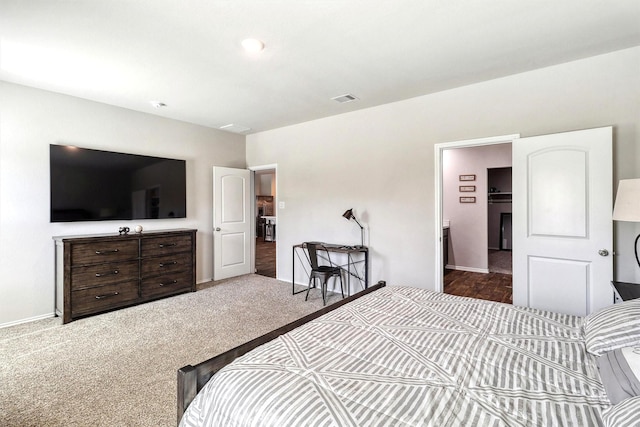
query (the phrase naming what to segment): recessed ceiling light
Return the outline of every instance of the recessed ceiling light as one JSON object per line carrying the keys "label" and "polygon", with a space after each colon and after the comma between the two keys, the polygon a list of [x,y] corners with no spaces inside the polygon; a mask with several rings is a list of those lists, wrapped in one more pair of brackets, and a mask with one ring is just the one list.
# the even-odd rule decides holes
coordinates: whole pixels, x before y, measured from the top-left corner
{"label": "recessed ceiling light", "polygon": [[234,124],[226,124],[228,125],[221,126],[219,129],[235,133],[245,133],[251,130],[251,128],[246,126]]}
{"label": "recessed ceiling light", "polygon": [[153,107],[158,109],[161,108],[166,107],[166,104],[162,102],[158,101],[150,101],[150,103]]}
{"label": "recessed ceiling light", "polygon": [[263,42],[257,39],[250,38],[242,41],[241,43],[246,52],[253,53],[258,53],[263,50],[265,46]]}

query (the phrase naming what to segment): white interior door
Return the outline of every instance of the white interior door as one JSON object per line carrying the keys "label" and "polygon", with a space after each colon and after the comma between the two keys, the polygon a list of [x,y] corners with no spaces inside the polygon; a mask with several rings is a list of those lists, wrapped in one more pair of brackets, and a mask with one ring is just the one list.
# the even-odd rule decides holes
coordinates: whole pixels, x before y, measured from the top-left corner
{"label": "white interior door", "polygon": [[613,294],[610,286],[613,270],[612,253],[612,127],[606,127],[565,133],[518,139],[513,141],[513,304],[577,315],[584,315],[613,303]]}
{"label": "white interior door", "polygon": [[251,228],[252,224],[250,212],[251,186],[250,171],[246,170],[221,167],[213,167],[213,213],[214,267],[214,281],[250,273],[251,263]]}

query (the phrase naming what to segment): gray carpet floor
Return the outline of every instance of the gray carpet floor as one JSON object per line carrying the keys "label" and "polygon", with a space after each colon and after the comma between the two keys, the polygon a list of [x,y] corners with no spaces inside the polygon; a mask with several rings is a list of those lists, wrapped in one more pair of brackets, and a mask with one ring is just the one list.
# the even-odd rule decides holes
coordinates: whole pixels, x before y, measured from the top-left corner
{"label": "gray carpet floor", "polygon": [[[304,302],[304,293],[291,295],[291,284],[258,275],[248,275],[204,285],[198,291],[83,319],[62,325],[58,317],[0,329],[0,426],[126,426],[155,427],[176,425],[176,371],[182,366],[198,363],[321,308],[322,300],[319,290],[312,290],[308,302]],[[340,296],[331,296],[329,303],[337,301]]]}

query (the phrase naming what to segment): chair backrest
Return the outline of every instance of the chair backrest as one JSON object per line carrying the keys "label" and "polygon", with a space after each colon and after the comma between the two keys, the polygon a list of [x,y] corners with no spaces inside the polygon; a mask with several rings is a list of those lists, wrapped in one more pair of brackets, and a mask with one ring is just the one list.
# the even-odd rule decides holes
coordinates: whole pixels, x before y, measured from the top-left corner
{"label": "chair backrest", "polygon": [[332,265],[329,256],[329,252],[321,243],[315,242],[306,242],[305,245],[307,249],[312,270],[316,270],[319,266],[318,257],[318,251],[322,251],[326,252],[326,258],[329,264]]}

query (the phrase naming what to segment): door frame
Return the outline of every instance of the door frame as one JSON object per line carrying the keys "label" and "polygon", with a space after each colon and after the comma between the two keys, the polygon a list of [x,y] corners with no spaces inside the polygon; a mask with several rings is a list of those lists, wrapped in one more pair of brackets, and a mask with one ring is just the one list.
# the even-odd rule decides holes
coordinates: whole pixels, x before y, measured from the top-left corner
{"label": "door frame", "polygon": [[[255,264],[256,256],[256,249],[255,245],[256,237],[256,205],[255,201],[256,197],[255,186],[255,171],[274,170],[275,178],[276,195],[274,198],[274,213],[279,211],[278,197],[279,193],[278,165],[276,164],[270,164],[248,167],[247,169],[252,172],[251,177],[252,181],[251,186],[251,196],[252,200],[251,207],[252,229],[251,254],[251,270],[254,274],[256,270]],[[274,243],[276,246],[276,280],[278,277],[278,243],[277,230],[276,232],[276,239]],[[276,230],[279,228],[281,221],[280,215],[275,214],[277,218],[276,223]]]}
{"label": "door frame", "polygon": [[435,178],[435,190],[434,194],[435,202],[435,235],[434,243],[435,245],[434,291],[443,293],[443,279],[444,275],[441,267],[443,262],[442,245],[442,238],[443,230],[442,226],[443,218],[442,208],[443,202],[443,179],[442,172],[443,152],[448,149],[465,148],[511,143],[515,140],[520,138],[520,134],[511,134],[505,135],[440,143],[434,144],[434,158],[435,164],[434,168]]}

